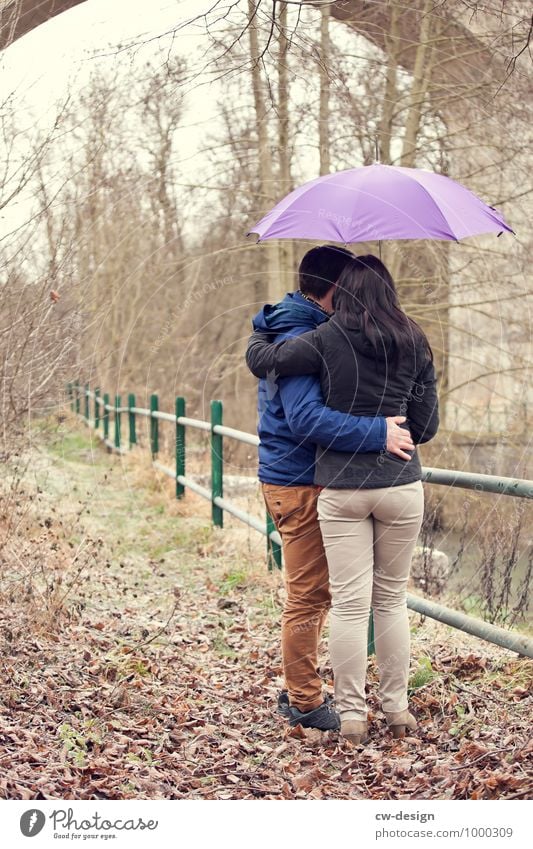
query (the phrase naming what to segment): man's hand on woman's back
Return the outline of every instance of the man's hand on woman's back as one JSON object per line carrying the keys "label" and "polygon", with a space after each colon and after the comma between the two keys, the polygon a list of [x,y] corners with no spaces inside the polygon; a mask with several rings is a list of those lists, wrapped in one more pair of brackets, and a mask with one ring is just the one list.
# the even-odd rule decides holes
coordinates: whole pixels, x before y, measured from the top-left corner
{"label": "man's hand on woman's back", "polygon": [[414,450],[415,447],[409,430],[398,426],[407,420],[405,416],[395,416],[393,417],[386,417],[387,433],[386,447],[388,452],[396,455],[405,460],[411,460],[411,455],[406,453],[406,450]]}

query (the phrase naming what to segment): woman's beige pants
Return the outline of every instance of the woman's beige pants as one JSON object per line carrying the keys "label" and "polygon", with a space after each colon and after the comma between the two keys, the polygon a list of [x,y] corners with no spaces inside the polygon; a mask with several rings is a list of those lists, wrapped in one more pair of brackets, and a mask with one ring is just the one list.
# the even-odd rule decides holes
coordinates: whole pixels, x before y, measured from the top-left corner
{"label": "woman's beige pants", "polygon": [[410,630],[406,603],[407,585],[412,555],[423,520],[424,494],[421,480],[406,485],[373,489],[323,489],[318,500],[318,513],[328,564],[332,600],[329,645],[334,677],[336,707],[343,719],[367,720],[365,685],[367,661],[367,635],[370,607],[373,607],[375,650],[380,679],[379,690],[382,710],[395,713],[407,708],[407,689],[410,654]]}

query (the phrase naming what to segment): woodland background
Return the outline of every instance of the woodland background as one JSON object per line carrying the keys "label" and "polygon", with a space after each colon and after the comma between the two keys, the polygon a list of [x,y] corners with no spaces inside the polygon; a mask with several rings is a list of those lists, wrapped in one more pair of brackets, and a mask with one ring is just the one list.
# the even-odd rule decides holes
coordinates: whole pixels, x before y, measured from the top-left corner
{"label": "woodland background", "polygon": [[[2,419],[4,443],[10,439],[7,427],[62,401],[66,381],[77,378],[110,393],[135,391],[140,398],[156,392],[171,405],[175,394],[186,396],[191,414],[204,416],[211,397],[224,399],[227,423],[255,430],[255,383],[242,363],[252,313],[296,287],[295,268],[309,244],[288,242],[259,244],[244,235],[270,206],[297,184],[316,175],[376,161],[433,169],[460,181],[502,211],[518,235],[474,238],[462,244],[391,242],[382,246],[407,310],[425,326],[437,356],[443,427],[436,441],[423,451],[437,466],[464,465],[480,471],[525,475],[530,403],[531,291],[527,276],[532,248],[531,132],[532,125],[531,24],[522,2],[393,2],[285,3],[252,0],[229,4],[216,2],[208,14],[193,16],[156,40],[115,45],[92,57],[83,85],[71,90],[67,80],[47,123],[35,125],[16,92],[4,91],[0,112],[5,159],[0,179],[0,207],[3,211],[0,257]],[[21,3],[4,3],[1,17],[5,45],[33,21]],[[195,156],[182,154],[183,127],[190,131],[208,101],[211,119],[198,121]],[[352,246],[359,253],[378,248],[371,244]],[[53,11],[78,3],[53,3]]]}

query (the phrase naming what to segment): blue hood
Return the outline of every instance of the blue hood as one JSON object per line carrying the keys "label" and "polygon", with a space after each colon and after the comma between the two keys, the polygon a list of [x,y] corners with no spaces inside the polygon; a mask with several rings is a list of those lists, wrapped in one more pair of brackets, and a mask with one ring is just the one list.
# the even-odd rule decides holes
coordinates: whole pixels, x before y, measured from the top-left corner
{"label": "blue hood", "polygon": [[266,304],[253,319],[254,330],[266,332],[274,332],[279,334],[288,333],[296,335],[307,330],[313,329],[320,324],[328,320],[328,316],[317,306],[303,297],[298,291],[293,293],[287,293],[282,301],[274,305]]}

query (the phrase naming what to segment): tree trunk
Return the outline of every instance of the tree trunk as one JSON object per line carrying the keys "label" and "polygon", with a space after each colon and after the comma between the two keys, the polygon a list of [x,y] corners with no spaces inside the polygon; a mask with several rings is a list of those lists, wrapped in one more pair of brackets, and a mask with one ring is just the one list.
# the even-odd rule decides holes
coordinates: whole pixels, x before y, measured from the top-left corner
{"label": "tree trunk", "polygon": [[[260,200],[259,205],[262,212],[266,213],[273,204],[273,172],[271,151],[268,135],[268,125],[260,61],[261,61],[256,20],[256,5],[254,0],[248,0],[249,25],[248,30],[251,61],[251,76],[255,114],[260,184]],[[265,242],[258,250],[258,263],[262,263],[264,269],[261,280],[261,288],[262,296],[268,298],[271,302],[275,302],[281,292],[279,276],[279,257],[278,244],[271,242]],[[260,255],[259,250],[264,258],[263,263]]]}
{"label": "tree trunk", "polygon": [[[289,110],[289,92],[288,61],[289,43],[286,35],[287,25],[287,3],[281,3],[280,8],[279,21],[278,82],[278,129],[279,187],[278,194],[280,199],[293,189],[290,167],[291,163],[291,154],[289,138],[290,131]],[[294,272],[293,267],[294,257],[293,242],[289,240],[280,240],[278,245],[280,277],[279,282],[280,294],[294,289]]]}
{"label": "tree trunk", "polygon": [[394,110],[397,103],[397,72],[399,57],[398,24],[399,20],[399,12],[398,5],[393,2],[391,8],[390,28],[385,37],[385,46],[387,61],[387,67],[384,99],[378,136],[379,154],[379,161],[384,164],[391,164],[391,142],[393,130],[393,122]]}
{"label": "tree trunk", "polygon": [[414,167],[416,158],[417,142],[419,132],[422,107],[429,87],[432,70],[432,55],[433,51],[429,43],[430,35],[434,38],[439,35],[435,31],[435,23],[432,19],[430,13],[434,0],[426,0],[422,15],[419,38],[413,72],[413,78],[408,100],[407,115],[405,123],[405,130],[400,165],[407,167]]}
{"label": "tree trunk", "polygon": [[320,175],[330,174],[329,114],[330,80],[329,74],[330,72],[329,65],[330,49],[329,32],[330,5],[322,6],[321,13],[320,67],[319,128]]}

